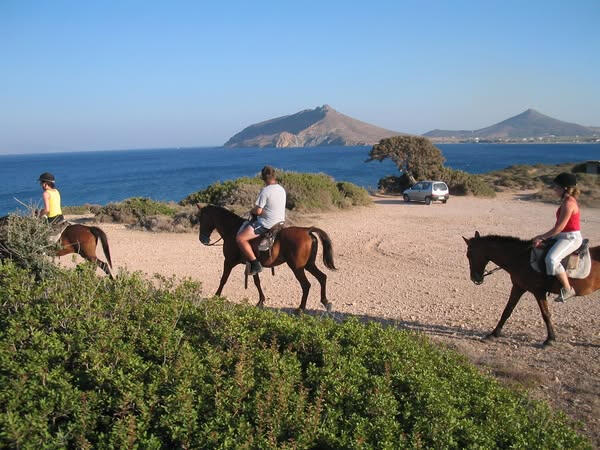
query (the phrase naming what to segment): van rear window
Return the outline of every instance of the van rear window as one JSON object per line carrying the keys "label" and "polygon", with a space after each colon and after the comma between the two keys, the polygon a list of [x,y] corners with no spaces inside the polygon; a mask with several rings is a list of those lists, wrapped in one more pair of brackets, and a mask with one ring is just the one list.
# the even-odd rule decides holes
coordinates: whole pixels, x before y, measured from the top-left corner
{"label": "van rear window", "polygon": [[446,190],[448,189],[446,184],[444,183],[434,183],[433,188],[435,190]]}

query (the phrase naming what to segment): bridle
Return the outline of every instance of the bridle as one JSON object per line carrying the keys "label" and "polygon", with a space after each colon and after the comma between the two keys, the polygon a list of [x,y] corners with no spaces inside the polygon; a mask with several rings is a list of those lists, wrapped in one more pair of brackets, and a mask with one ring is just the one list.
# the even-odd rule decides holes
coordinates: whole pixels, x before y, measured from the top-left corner
{"label": "bridle", "polygon": [[[208,243],[205,243],[200,239],[204,246],[213,246],[215,245],[223,239],[222,236],[218,238],[218,239],[211,243],[210,242],[210,237],[207,237],[202,235],[201,238],[205,237],[208,239],[206,239]],[[220,244],[221,246],[224,244]]]}

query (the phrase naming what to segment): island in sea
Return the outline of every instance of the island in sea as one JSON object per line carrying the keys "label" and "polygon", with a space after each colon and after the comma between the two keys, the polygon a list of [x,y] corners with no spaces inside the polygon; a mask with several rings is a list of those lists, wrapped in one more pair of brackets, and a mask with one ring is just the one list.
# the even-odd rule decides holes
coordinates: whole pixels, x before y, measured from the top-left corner
{"label": "island in sea", "polygon": [[339,112],[327,104],[313,109],[307,109],[291,115],[276,118],[248,126],[228,140],[223,146],[228,147],[305,147],[328,146],[365,146],[377,144],[381,139],[404,134],[400,132],[388,130],[350,117]]}
{"label": "island in sea", "polygon": [[528,109],[522,113],[490,126],[476,130],[445,130],[435,129],[422,135],[434,142],[441,143],[464,142],[497,142],[501,143],[514,142],[536,142],[547,143],[570,142],[600,142],[600,127],[585,126],[556,119],[543,114],[533,109]]}

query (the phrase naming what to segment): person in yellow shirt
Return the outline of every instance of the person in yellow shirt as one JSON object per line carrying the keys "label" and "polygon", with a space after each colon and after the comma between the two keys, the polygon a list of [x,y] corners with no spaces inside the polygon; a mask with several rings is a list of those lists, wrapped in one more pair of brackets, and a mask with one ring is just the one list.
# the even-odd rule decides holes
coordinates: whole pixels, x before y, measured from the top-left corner
{"label": "person in yellow shirt", "polygon": [[56,224],[64,221],[61,208],[61,199],[60,194],[55,184],[55,177],[50,173],[46,172],[41,174],[38,180],[43,190],[43,194],[42,195],[44,204],[44,208],[39,211],[39,216],[42,217],[46,216],[50,224]]}

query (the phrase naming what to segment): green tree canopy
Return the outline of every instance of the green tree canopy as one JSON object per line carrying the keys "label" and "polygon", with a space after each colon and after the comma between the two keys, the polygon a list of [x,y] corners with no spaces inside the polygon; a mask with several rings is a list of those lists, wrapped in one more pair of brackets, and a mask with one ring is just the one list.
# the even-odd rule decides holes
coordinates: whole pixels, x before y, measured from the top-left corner
{"label": "green tree canopy", "polygon": [[401,172],[411,175],[418,180],[427,179],[437,179],[441,177],[444,171],[443,163],[446,161],[440,150],[427,139],[419,136],[396,136],[383,139],[371,149],[367,162],[375,160],[381,161],[389,157],[397,166]]}

